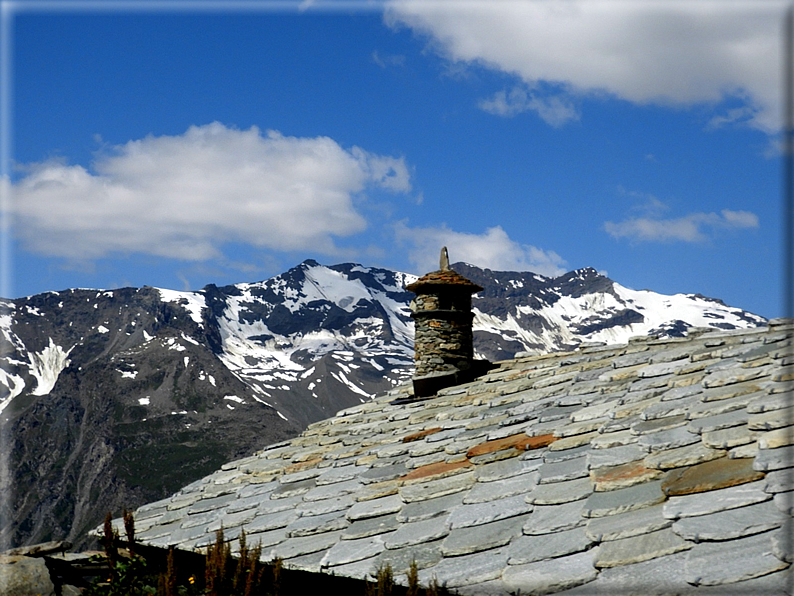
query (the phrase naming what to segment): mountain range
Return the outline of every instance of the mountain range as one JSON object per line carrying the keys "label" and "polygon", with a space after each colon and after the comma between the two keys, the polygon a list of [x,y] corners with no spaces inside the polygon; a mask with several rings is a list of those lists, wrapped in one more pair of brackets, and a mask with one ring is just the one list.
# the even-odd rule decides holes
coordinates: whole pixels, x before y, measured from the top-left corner
{"label": "mountain range", "polygon": [[[410,316],[411,293],[404,289],[416,275],[352,264],[324,266],[310,260],[266,281],[207,287],[193,292],[148,287],[105,290],[71,289],[0,301],[0,448],[5,499],[0,502],[0,548],[66,538],[79,548],[88,545],[87,531],[99,524],[109,510],[114,514],[166,496],[234,460],[297,434],[310,424],[410,380],[413,362],[413,326]],[[523,353],[573,350],[582,344],[623,342],[636,335],[680,336],[697,327],[744,328],[766,324],[761,317],[701,295],[668,295],[625,288],[589,267],[552,278],[526,272],[497,272],[457,262],[452,268],[485,289],[473,297],[475,357],[496,361]]]}

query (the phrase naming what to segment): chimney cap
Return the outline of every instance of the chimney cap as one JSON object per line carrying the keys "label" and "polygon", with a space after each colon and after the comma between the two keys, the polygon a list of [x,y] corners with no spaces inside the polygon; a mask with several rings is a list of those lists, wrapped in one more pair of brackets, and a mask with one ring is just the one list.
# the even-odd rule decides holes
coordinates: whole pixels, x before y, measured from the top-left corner
{"label": "chimney cap", "polygon": [[440,261],[438,270],[428,273],[412,283],[407,285],[405,289],[418,294],[420,290],[433,285],[435,289],[440,289],[440,286],[448,286],[451,288],[468,288],[470,293],[476,293],[483,290],[483,288],[467,279],[450,268],[447,247],[442,247],[440,254]]}
{"label": "chimney cap", "polygon": [[454,288],[468,289],[470,293],[476,293],[483,290],[482,287],[472,282],[456,272],[451,270],[440,270],[429,273],[423,276],[414,282],[406,286],[406,289],[412,292],[417,293],[426,288],[434,288],[439,289],[443,286]]}

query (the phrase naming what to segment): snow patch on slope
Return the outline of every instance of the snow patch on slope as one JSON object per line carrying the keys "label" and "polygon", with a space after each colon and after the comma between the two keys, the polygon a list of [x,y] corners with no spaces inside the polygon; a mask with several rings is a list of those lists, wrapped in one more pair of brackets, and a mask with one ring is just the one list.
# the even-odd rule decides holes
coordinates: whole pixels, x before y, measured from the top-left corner
{"label": "snow patch on slope", "polygon": [[203,327],[202,314],[202,309],[206,307],[205,297],[201,294],[194,292],[182,292],[166,289],[156,288],[160,294],[162,302],[173,302],[178,304],[184,308],[188,313],[193,321],[197,323],[200,327]]}
{"label": "snow patch on slope", "polygon": [[51,338],[49,338],[49,345],[39,353],[31,352],[28,354],[30,365],[30,369],[31,375],[35,377],[37,381],[37,386],[30,394],[40,396],[47,395],[53,388],[62,370],[68,366],[70,362],[67,357],[72,348],[65,352],[62,347],[55,344]]}

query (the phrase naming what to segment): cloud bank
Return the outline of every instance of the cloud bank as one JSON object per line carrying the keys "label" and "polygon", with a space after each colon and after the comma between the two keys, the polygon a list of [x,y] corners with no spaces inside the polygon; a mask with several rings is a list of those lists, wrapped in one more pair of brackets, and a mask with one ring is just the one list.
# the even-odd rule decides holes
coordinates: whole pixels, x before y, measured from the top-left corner
{"label": "cloud bank", "polygon": [[373,154],[357,147],[347,150],[328,137],[301,138],[285,136],[275,131],[262,132],[256,127],[240,131],[217,122],[189,128],[183,135],[151,137],[128,142],[98,156],[90,171],[81,166],[52,161],[26,165],[26,175],[12,185],[11,213],[16,233],[26,251],[75,260],[90,260],[116,253],[138,253],[195,261],[220,257],[223,243],[236,242],[276,250],[309,250],[330,255],[338,253],[334,239],[362,232],[368,224],[356,208],[354,199],[372,187],[403,194],[411,190],[410,175],[404,159]]}
{"label": "cloud bank", "polygon": [[477,2],[450,2],[446,0],[393,0],[387,4],[386,23],[394,27],[405,26],[427,37],[438,52],[454,63],[474,63],[516,76],[527,87],[504,91],[481,103],[483,109],[506,116],[529,110],[540,111],[549,102],[533,91],[539,82],[555,84],[571,95],[605,93],[634,103],[685,106],[702,103],[716,103],[728,96],[740,99],[744,108],[714,117],[711,126],[740,121],[768,132],[776,132],[780,125],[781,34],[785,1],[771,0],[767,2],[712,0],[545,0]]}
{"label": "cloud bank", "polygon": [[566,272],[566,262],[554,251],[545,251],[534,246],[521,244],[510,239],[507,233],[499,226],[489,228],[482,234],[457,232],[443,225],[439,227],[410,228],[404,222],[397,225],[396,230],[398,240],[409,245],[408,256],[417,273],[421,274],[438,269],[440,247],[447,246],[452,262],[463,261],[480,267],[504,271],[531,271],[550,277],[561,275]]}
{"label": "cloud bank", "polygon": [[718,213],[694,213],[681,218],[663,219],[648,217],[631,218],[619,223],[605,222],[604,227],[605,231],[615,238],[626,238],[632,241],[641,242],[702,242],[710,239],[717,230],[759,228],[759,221],[757,215],[747,211],[734,211],[725,209]]}

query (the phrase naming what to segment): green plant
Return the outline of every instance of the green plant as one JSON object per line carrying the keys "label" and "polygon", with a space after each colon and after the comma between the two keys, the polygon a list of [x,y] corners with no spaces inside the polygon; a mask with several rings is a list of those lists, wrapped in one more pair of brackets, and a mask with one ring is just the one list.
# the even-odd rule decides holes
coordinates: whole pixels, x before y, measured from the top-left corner
{"label": "green plant", "polygon": [[106,577],[102,577],[83,592],[84,596],[153,596],[157,595],[157,590],[152,584],[152,577],[147,568],[147,563],[145,559],[134,552],[134,524],[132,513],[125,510],[123,518],[128,541],[130,547],[126,552],[119,549],[119,536],[112,526],[112,516],[108,512],[104,525],[104,541],[105,559],[108,564],[108,572]]}

